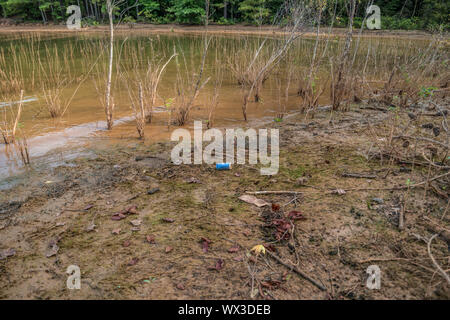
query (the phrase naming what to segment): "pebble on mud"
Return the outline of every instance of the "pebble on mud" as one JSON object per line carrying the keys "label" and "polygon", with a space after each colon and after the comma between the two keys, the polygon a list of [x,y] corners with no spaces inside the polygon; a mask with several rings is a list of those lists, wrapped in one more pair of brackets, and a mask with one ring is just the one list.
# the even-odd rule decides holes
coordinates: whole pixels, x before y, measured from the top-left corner
{"label": "pebble on mud", "polygon": [[384,202],[384,200],[380,198],[375,198],[377,197],[373,198],[372,197],[372,202],[378,204],[383,204]]}
{"label": "pebble on mud", "polygon": [[147,194],[150,195],[151,195],[161,190],[157,187],[155,188],[153,188],[147,191]]}

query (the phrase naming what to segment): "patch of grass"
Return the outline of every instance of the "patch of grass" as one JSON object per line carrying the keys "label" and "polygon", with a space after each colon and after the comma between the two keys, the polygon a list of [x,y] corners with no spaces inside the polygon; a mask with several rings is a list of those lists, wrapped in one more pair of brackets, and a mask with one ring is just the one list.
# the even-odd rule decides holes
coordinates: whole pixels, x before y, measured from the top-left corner
{"label": "patch of grass", "polygon": [[249,212],[248,208],[245,205],[243,201],[239,200],[236,196],[232,195],[228,196],[225,196],[222,200],[222,205],[223,209],[230,213],[235,214],[241,214],[245,212]]}
{"label": "patch of grass", "polygon": [[280,166],[279,171],[280,174],[292,179],[297,179],[303,176],[306,171],[307,171],[305,167],[300,165],[293,168],[282,166]]}
{"label": "patch of grass", "polygon": [[[145,225],[152,226],[158,225],[164,223],[162,220],[164,218],[168,216],[168,212],[162,212],[152,215],[148,215],[142,218]],[[148,230],[151,232],[155,230]]]}

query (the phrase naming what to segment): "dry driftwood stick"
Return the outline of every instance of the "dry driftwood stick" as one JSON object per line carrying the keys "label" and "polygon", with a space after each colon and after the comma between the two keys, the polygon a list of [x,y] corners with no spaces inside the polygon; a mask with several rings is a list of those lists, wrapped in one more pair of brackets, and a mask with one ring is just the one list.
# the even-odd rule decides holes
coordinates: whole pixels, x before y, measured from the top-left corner
{"label": "dry driftwood stick", "polygon": [[350,173],[342,173],[342,177],[360,178],[373,179],[377,178],[377,175],[369,174]]}
{"label": "dry driftwood stick", "polygon": [[328,194],[329,193],[336,193],[336,190],[342,190],[346,192],[351,191],[364,191],[387,190],[402,190],[416,187],[421,186],[430,182],[444,177],[450,175],[450,171],[446,173],[442,174],[426,180],[419,183],[409,185],[401,186],[373,188],[353,188],[345,189],[323,190],[318,190],[314,192],[310,192],[286,191],[253,191],[255,192],[246,191],[247,194],[257,195],[274,194],[297,194],[302,195],[306,193],[320,193],[320,192]]}
{"label": "dry driftwood stick", "polygon": [[266,252],[274,259],[279,263],[291,270],[292,270],[302,277],[310,282],[321,290],[323,291],[327,291],[327,288],[320,283],[316,280],[311,278],[307,275],[294,266],[292,266],[282,261],[279,257],[267,250]]}
{"label": "dry driftwood stick", "polygon": [[402,135],[400,136],[394,136],[393,139],[398,139],[402,138],[409,139],[415,139],[424,141],[440,145],[441,146],[448,149],[450,146],[446,144],[436,140],[424,137],[419,137],[421,136],[414,137],[406,135]]}
{"label": "dry driftwood stick", "polygon": [[362,264],[376,262],[404,262],[409,263],[413,265],[421,268],[430,272],[434,272],[434,270],[415,262],[411,259],[403,258],[399,258],[395,257],[391,258],[385,258],[379,257],[381,258],[372,258],[364,260],[357,261],[357,263]]}
{"label": "dry driftwood stick", "polygon": [[[442,174],[426,180],[419,183],[403,186],[392,187],[378,188],[360,188],[342,189],[345,191],[362,191],[381,190],[400,190],[417,187],[446,176],[450,175],[450,171],[446,173]],[[334,192],[332,191],[328,191],[332,193]]]}
{"label": "dry driftwood stick", "polygon": [[404,209],[402,208],[399,213],[399,221],[398,226],[399,230],[403,230],[404,228]]}
{"label": "dry driftwood stick", "polygon": [[441,268],[435,259],[431,252],[431,244],[434,238],[435,238],[440,234],[434,234],[429,240],[427,244],[428,255],[432,261],[433,264],[438,271],[444,278],[447,282],[449,285],[450,283],[450,278],[448,274]]}
{"label": "dry driftwood stick", "polygon": [[258,191],[252,192],[248,191],[246,192],[247,194],[256,195],[274,194],[303,194],[302,192],[292,191]]}

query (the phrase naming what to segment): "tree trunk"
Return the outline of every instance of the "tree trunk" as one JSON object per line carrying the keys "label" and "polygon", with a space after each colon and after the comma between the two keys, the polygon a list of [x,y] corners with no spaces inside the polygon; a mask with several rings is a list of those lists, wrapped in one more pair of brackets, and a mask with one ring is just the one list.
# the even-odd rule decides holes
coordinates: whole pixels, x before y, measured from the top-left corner
{"label": "tree trunk", "polygon": [[224,18],[226,21],[227,17],[227,8],[228,2],[226,1],[224,1]]}
{"label": "tree trunk", "polygon": [[89,2],[91,13],[94,17],[95,19],[95,14],[93,6],[92,1],[89,1]]}
{"label": "tree trunk", "polygon": [[[47,22],[46,19],[44,11],[40,8],[41,3],[40,2],[39,0],[38,4],[42,19],[43,19],[43,23],[45,24]],[[6,14],[5,17],[6,19]]]}
{"label": "tree trunk", "polygon": [[85,0],[85,6],[86,16],[89,16],[90,15],[89,12],[88,0]]}
{"label": "tree trunk", "polygon": [[105,110],[107,118],[107,126],[108,130],[111,130],[113,126],[113,112],[114,106],[111,97],[112,70],[113,66],[113,43],[114,37],[113,14],[113,6],[111,0],[107,0],[107,8],[109,20],[110,28],[110,48],[109,61],[108,74],[106,86],[105,106]]}

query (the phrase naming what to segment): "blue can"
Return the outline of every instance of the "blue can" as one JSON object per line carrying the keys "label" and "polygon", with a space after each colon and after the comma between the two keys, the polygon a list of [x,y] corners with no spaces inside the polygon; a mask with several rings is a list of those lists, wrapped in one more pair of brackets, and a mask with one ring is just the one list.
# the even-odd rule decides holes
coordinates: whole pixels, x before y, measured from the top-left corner
{"label": "blue can", "polygon": [[231,163],[217,163],[216,166],[216,170],[231,170]]}

